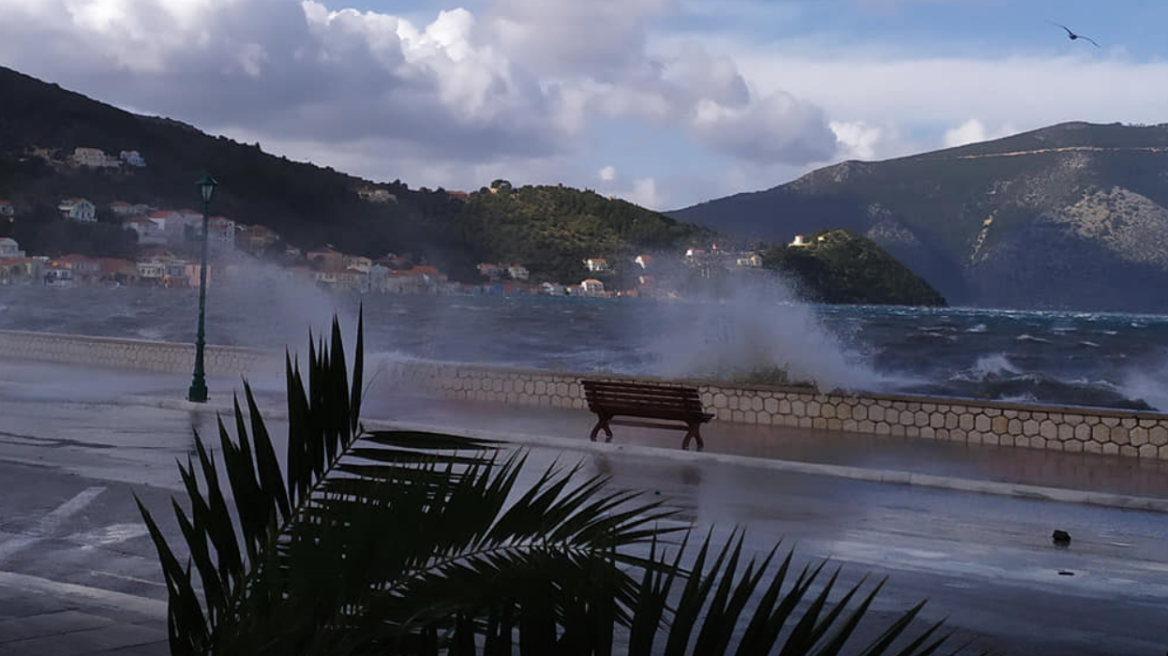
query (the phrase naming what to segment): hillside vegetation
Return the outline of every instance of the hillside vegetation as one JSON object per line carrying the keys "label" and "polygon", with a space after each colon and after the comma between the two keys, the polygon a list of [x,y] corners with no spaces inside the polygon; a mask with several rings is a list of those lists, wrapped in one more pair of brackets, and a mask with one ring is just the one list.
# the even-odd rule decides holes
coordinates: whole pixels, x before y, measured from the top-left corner
{"label": "hillside vegetation", "polygon": [[[439,266],[460,280],[477,280],[476,262],[514,260],[541,277],[569,276],[565,280],[579,282],[583,257],[617,258],[642,249],[683,247],[686,239],[707,232],[633,205],[568,188],[526,188],[498,197],[476,192],[469,203],[443,190],[410,189],[404,182],[376,183],[308,163],[295,162],[265,153],[261,146],[208,135],[177,121],[132,114],[7,69],[0,68],[0,197],[14,201],[24,219],[7,228],[30,252],[115,250],[121,253],[131,246],[119,230],[69,224],[59,219],[54,209],[62,197],[83,196],[103,208],[116,199],[164,208],[198,208],[198,193],[192,182],[208,170],[221,182],[211,209],[240,223],[260,224],[274,229],[291,244],[306,250],[329,243],[346,252],[377,257],[389,252],[410,253]],[[139,150],[149,162],[147,168],[116,171],[78,169],[63,165],[77,146],[100,148],[115,155],[122,150]],[[358,196],[358,190],[382,190],[393,196],[394,202],[371,203]],[[114,217],[99,214],[99,222],[114,223]]]}
{"label": "hillside vegetation", "polygon": [[928,306],[946,306],[946,300],[925,281],[870,240],[846,230],[821,230],[808,237],[808,246],[781,246],[769,249],[762,254],[765,267],[783,273],[808,300],[831,303],[872,304]]}
{"label": "hillside vegetation", "polygon": [[543,279],[578,282],[587,272],[582,262],[590,257],[607,259],[616,277],[627,278],[634,258],[641,252],[679,256],[686,246],[709,242],[713,233],[618,199],[609,199],[592,192],[557,186],[529,186],[514,188],[506,181],[496,181],[490,189],[485,188],[473,194],[460,216],[466,238],[488,256],[502,263],[520,262]]}

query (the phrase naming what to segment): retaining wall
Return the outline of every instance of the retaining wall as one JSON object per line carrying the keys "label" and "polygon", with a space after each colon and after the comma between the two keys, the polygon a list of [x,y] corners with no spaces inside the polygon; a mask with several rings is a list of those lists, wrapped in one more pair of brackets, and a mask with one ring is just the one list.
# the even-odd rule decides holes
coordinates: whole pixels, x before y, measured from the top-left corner
{"label": "retaining wall", "polygon": [[[721,421],[945,440],[969,443],[1119,455],[1148,459],[1168,460],[1168,414],[1130,411],[877,394],[821,394],[805,388],[714,384],[703,381],[671,381],[699,387],[704,405]],[[531,371],[453,364],[409,362],[383,365],[379,375],[409,387],[424,390],[443,398],[565,408],[585,408],[579,373]],[[0,330],[0,358],[25,359],[185,373],[193,369],[194,347],[188,344]],[[283,353],[234,347],[208,346],[205,364],[209,375],[236,375],[279,372],[283,365]],[[627,376],[588,376],[612,380],[639,380]],[[370,376],[375,374],[371,361],[366,365]]]}
{"label": "retaining wall", "polygon": [[[1168,414],[1088,408],[1005,403],[976,400],[870,394],[859,396],[819,393],[803,388],[794,388],[712,384],[704,381],[661,381],[682,383],[698,387],[707,410],[715,413],[719,421],[934,439],[971,443],[1047,449],[1055,451],[1082,452],[1168,460]],[[585,408],[578,374],[541,371],[526,371],[411,362],[397,367],[397,377],[445,398],[567,408]],[[638,380],[621,376],[588,376],[608,380]]]}
{"label": "retaining wall", "polygon": [[[118,367],[174,373],[190,373],[194,368],[195,346],[191,344],[142,340],[95,337],[24,331],[0,331],[0,358],[58,362],[95,366]],[[280,354],[265,350],[209,345],[204,350],[204,364],[206,375],[235,375],[282,372],[283,360]]]}

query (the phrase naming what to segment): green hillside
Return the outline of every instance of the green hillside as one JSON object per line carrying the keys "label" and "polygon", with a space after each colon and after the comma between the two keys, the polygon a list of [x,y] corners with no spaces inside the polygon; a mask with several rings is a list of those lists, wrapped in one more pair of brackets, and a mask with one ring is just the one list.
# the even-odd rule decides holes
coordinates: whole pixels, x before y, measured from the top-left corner
{"label": "green hillside", "polygon": [[[246,144],[207,135],[184,123],[133,114],[0,67],[0,198],[12,200],[20,211],[15,225],[0,228],[18,239],[26,250],[51,254],[66,251],[121,256],[133,246],[108,212],[99,212],[98,226],[81,226],[60,219],[54,209],[62,197],[83,196],[103,208],[115,199],[172,209],[200,207],[194,181],[208,170],[221,182],[211,210],[241,223],[266,225],[303,250],[330,243],[342,251],[379,258],[389,252],[408,253],[448,271],[456,280],[477,281],[476,263],[483,261],[523,262],[536,277],[579,282],[583,257],[601,257],[616,261],[641,250],[683,248],[688,239],[707,232],[633,205],[568,188],[524,188],[499,196],[475,192],[468,201],[442,190],[410,189],[406,182],[376,183],[308,163],[295,162],[265,153],[260,144]],[[77,146],[100,148],[115,155],[122,150],[139,150],[147,160],[147,168],[112,171],[73,168],[64,164]],[[394,202],[369,202],[358,196],[358,190],[381,190],[393,195]]]}
{"label": "green hillside", "polygon": [[485,257],[499,263],[522,263],[540,279],[577,282],[587,273],[582,261],[589,258],[603,258],[609,262],[613,277],[626,280],[634,267],[632,260],[642,252],[678,257],[686,246],[707,243],[714,233],[678,221],[619,199],[609,199],[592,192],[557,186],[527,186],[513,189],[509,182],[501,180],[472,194],[459,219],[468,242],[473,243]]}
{"label": "green hillside", "polygon": [[925,281],[870,240],[846,230],[821,230],[806,237],[808,246],[781,246],[769,249],[762,254],[765,267],[783,273],[809,300],[830,303],[883,304],[890,305],[945,306],[946,300]]}

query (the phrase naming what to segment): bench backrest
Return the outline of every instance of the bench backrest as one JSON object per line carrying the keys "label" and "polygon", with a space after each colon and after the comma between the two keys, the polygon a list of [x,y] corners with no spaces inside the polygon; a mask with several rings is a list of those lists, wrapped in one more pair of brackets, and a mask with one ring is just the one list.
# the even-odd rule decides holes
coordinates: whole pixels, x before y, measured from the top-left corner
{"label": "bench backrest", "polygon": [[582,380],[589,409],[594,412],[602,411],[611,414],[635,414],[648,415],[666,418],[677,417],[692,417],[704,413],[698,388],[627,382],[617,382]]}

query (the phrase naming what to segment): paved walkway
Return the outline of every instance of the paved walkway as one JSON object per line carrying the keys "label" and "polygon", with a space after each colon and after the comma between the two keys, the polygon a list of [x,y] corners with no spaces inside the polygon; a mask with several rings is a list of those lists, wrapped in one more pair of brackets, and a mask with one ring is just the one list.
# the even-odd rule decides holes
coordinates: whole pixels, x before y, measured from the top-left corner
{"label": "paved walkway", "polygon": [[6,573],[0,576],[0,654],[8,656],[164,656],[169,653],[164,617],[118,607],[118,599],[113,597],[102,603],[80,589],[33,577],[14,577]]}
{"label": "paved walkway", "polygon": [[[0,362],[0,404],[10,409],[8,425],[0,429],[0,457],[25,473],[5,472],[8,508],[25,508],[26,517],[0,516],[0,561],[5,547],[36,533],[38,524],[93,486],[109,487],[100,499],[128,500],[128,489],[117,489],[120,484],[149,485],[160,496],[147,504],[160,509],[175,477],[174,457],[185,457],[190,441],[181,436],[161,441],[162,432],[188,432],[193,425],[208,434],[215,410],[229,409],[234,380],[211,380],[212,404],[200,407],[181,400],[189,379],[185,376]],[[143,535],[105,547],[102,576],[118,576],[123,583],[103,589],[124,589],[133,594],[105,593],[91,566],[69,562],[78,545],[65,535],[54,548],[46,530],[44,544],[9,556],[0,575],[0,654],[125,655],[165,655],[165,597],[148,540]],[[1168,464],[1117,457],[870,435],[848,435],[815,430],[740,425],[714,421],[703,429],[711,461],[719,455],[903,472],[935,476],[1168,499]],[[375,383],[368,391],[364,416],[369,420],[395,421],[465,431],[559,438],[559,448],[588,448],[587,435],[595,419],[588,412],[484,403],[450,402],[408,394]],[[61,480],[72,478],[68,491],[42,505],[29,505],[48,497],[38,490],[38,454],[49,453],[71,465],[62,469]],[[617,444],[677,451],[682,433],[615,426]],[[59,425],[55,430],[33,429],[38,419],[29,413],[27,428],[13,428],[17,408],[49,398],[63,400],[52,416]],[[278,424],[284,409],[282,380],[257,381],[263,410]],[[889,486],[867,487],[820,477],[821,496],[853,489],[876,496]],[[101,524],[123,527],[136,522],[134,508],[123,502]],[[651,484],[651,474],[631,466],[620,472],[622,485]],[[765,473],[741,474],[759,481],[782,480]],[[623,466],[617,450],[607,457],[618,470]],[[135,472],[123,479],[109,474],[116,469]],[[92,534],[82,525],[72,537]],[[1076,506],[1064,505],[1066,512],[1078,512]],[[1080,532],[1094,524],[1084,519]]]}
{"label": "paved walkway", "polygon": [[[929,475],[1154,498],[1168,498],[1168,462],[1079,453],[1064,453],[1033,449],[957,443],[918,438],[849,434],[806,429],[713,422],[702,428],[707,452],[788,461],[907,472]],[[388,396],[370,399],[364,414],[368,419],[384,419],[463,429],[578,439],[584,444],[596,418],[585,411],[503,405],[491,403],[451,402]],[[682,432],[616,426],[614,443],[674,449],[679,448]]]}

